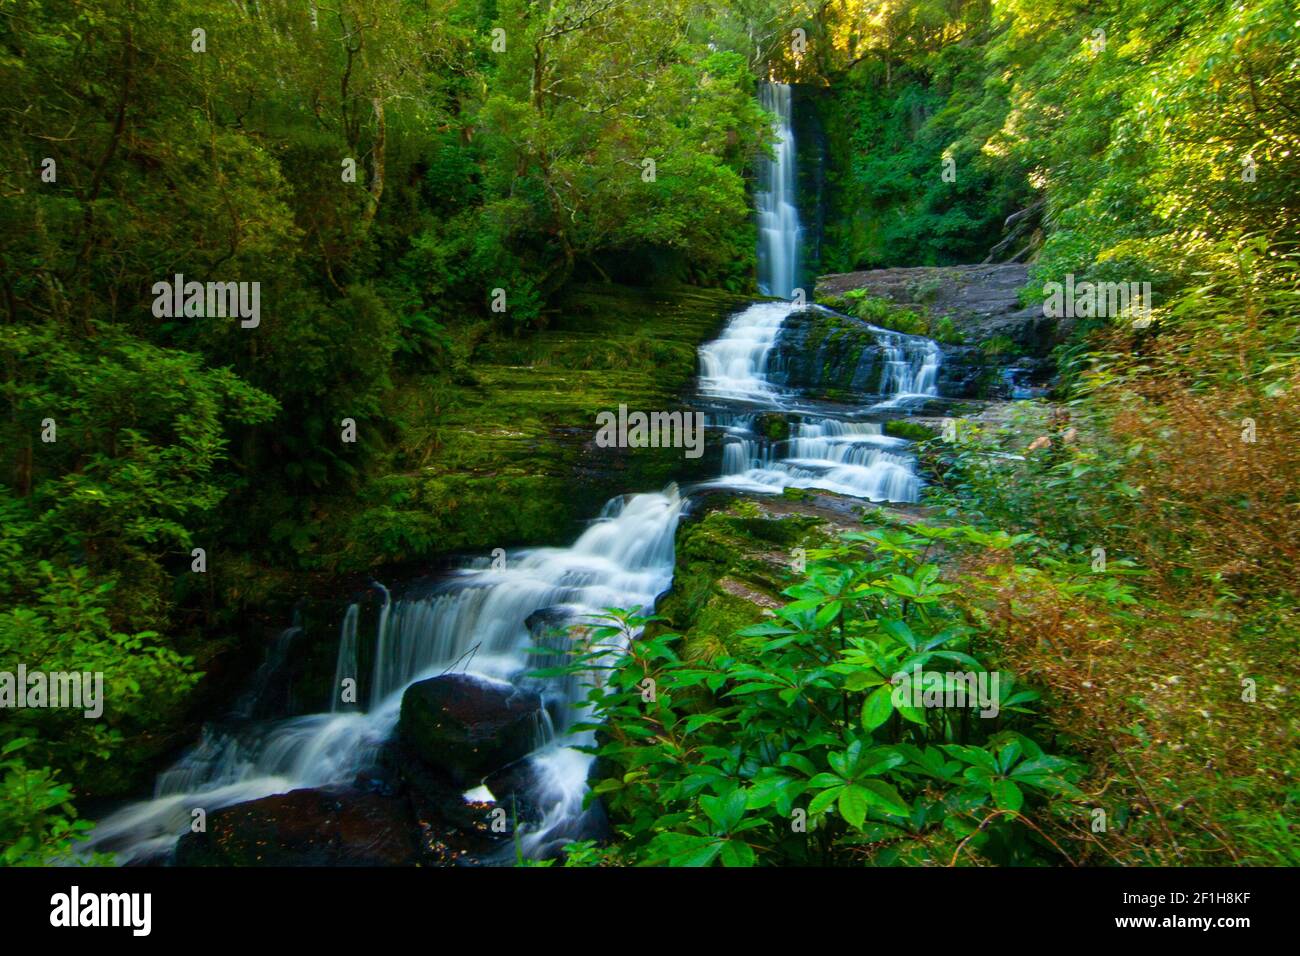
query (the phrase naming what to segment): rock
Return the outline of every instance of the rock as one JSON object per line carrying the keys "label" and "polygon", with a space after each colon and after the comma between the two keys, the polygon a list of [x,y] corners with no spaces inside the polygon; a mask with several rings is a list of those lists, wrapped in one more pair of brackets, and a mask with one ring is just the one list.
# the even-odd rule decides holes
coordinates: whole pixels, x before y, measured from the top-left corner
{"label": "rock", "polygon": [[766,439],[774,441],[783,441],[789,439],[791,430],[789,416],[783,413],[763,413],[756,416],[753,427],[755,432]]}
{"label": "rock", "polygon": [[186,834],[177,844],[176,863],[182,866],[402,866],[415,864],[417,851],[415,823],[405,801],[372,793],[302,789],[213,810],[207,817],[207,832]]}
{"label": "rock", "polygon": [[[1070,335],[1072,321],[1043,316],[1041,306],[1022,307],[1018,294],[1029,282],[1029,267],[1023,264],[1006,263],[962,266],[895,268],[827,275],[817,280],[818,299],[835,299],[854,289],[865,289],[870,296],[886,299],[896,304],[927,312],[933,318],[948,316],[961,334],[964,346],[980,346],[987,342],[1007,340],[1023,355],[1043,358]],[[998,364],[994,355],[987,364]]]}
{"label": "rock", "polygon": [[475,786],[484,776],[527,755],[534,747],[543,703],[536,693],[519,689],[508,683],[465,674],[449,674],[421,681],[409,686],[403,695],[398,732],[403,742],[421,760],[445,774],[458,785]]}
{"label": "rock", "polygon": [[514,819],[524,823],[535,824],[541,820],[545,809],[535,801],[540,782],[535,769],[529,760],[521,760],[495,772],[484,779],[483,783],[493,795],[496,804],[506,809],[511,818],[513,828]]}
{"label": "rock", "polygon": [[806,308],[792,313],[782,325],[769,358],[769,377],[774,384],[818,394],[834,395],[840,393],[879,394],[885,354],[867,323],[855,318],[816,308]]}
{"label": "rock", "polygon": [[471,865],[485,862],[503,849],[511,835],[509,818],[504,818],[505,829],[494,831],[493,806],[487,803],[466,801],[464,794],[469,788],[453,781],[443,772],[428,765],[400,739],[388,741],[381,754],[381,762],[397,771],[415,816],[421,862],[428,865]]}

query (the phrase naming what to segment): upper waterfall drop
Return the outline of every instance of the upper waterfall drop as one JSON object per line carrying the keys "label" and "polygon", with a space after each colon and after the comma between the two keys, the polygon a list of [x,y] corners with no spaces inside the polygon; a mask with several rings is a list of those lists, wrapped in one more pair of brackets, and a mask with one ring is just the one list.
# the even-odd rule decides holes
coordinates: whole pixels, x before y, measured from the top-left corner
{"label": "upper waterfall drop", "polygon": [[763,294],[786,299],[792,298],[799,279],[799,254],[801,230],[796,202],[796,182],[797,160],[792,125],[792,90],[787,83],[765,83],[760,86],[760,104],[775,115],[774,130],[779,140],[773,146],[774,158],[761,160],[759,167],[759,187],[755,195],[758,231],[758,285]]}

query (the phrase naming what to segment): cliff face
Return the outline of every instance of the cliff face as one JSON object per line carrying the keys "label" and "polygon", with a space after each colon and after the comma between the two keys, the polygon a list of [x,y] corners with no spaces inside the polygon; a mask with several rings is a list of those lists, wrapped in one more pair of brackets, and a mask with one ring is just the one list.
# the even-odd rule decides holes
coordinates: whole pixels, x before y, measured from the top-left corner
{"label": "cliff face", "polygon": [[1021,307],[1018,294],[1029,282],[1029,267],[1022,264],[986,264],[965,266],[894,268],[820,276],[817,285],[818,300],[834,299],[854,290],[929,314],[933,318],[950,318],[967,346],[978,346],[997,337],[1007,337],[1027,354],[1044,357],[1069,334],[1062,321],[1045,317],[1039,306]]}
{"label": "cliff face", "polygon": [[[982,265],[883,269],[821,276],[816,285],[817,301],[841,312],[851,312],[864,295],[912,313],[938,338],[944,355],[938,378],[940,396],[955,398],[1014,397],[1043,387],[1055,372],[1050,353],[1070,335],[1072,321],[1045,317],[1039,306],[1021,306],[1019,292],[1028,282],[1028,267],[1021,264]],[[822,390],[876,391],[882,358],[863,321],[818,310],[806,310],[788,319],[775,358],[788,386]],[[934,330],[941,326],[947,331],[941,339]]]}

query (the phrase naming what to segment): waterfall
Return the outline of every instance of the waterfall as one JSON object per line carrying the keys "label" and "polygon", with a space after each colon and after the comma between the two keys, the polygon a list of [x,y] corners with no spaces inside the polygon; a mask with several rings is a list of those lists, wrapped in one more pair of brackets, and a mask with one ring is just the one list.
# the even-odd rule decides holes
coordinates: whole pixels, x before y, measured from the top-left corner
{"label": "waterfall", "polygon": [[[189,826],[194,808],[213,809],[299,788],[351,784],[359,771],[373,764],[380,747],[396,728],[403,690],[412,683],[461,665],[484,678],[519,681],[540,663],[526,652],[535,644],[526,622],[535,611],[548,608],[570,623],[593,621],[606,607],[649,608],[673,580],[673,540],[684,501],[674,486],[662,492],[615,498],[571,547],[519,551],[508,556],[505,568],[466,568],[427,595],[393,601],[391,615],[381,613],[369,708],[363,712],[322,713],[224,730],[208,727],[198,745],[158,778],[154,799],[130,805],[99,822],[85,849],[115,852],[121,864],[167,853]],[[533,756],[540,791],[535,797],[547,811],[539,827],[520,835],[525,851],[540,853],[577,823],[591,757],[572,748],[589,742],[589,737],[562,736],[580,714],[572,705],[586,696],[579,682],[540,687],[549,718],[541,740],[552,740]],[[355,666],[356,603],[344,615],[337,674]]]}
{"label": "waterfall", "polygon": [[922,403],[937,395],[937,375],[942,356],[939,346],[930,339],[873,328],[885,354],[884,392],[889,398],[876,407],[881,409],[905,407]]}
{"label": "waterfall", "polygon": [[764,294],[785,299],[790,299],[799,280],[799,253],[801,232],[796,203],[796,153],[792,127],[792,91],[788,84],[766,83],[760,86],[760,103],[775,115],[773,128],[777,138],[772,159],[763,158],[759,164],[758,188],[754,197],[757,213],[759,288]]}
{"label": "waterfall", "polygon": [[719,338],[700,347],[700,390],[703,395],[727,399],[772,404],[778,401],[778,392],[766,377],[768,359],[784,321],[792,310],[790,304],[779,302],[753,304],[732,319]]}
{"label": "waterfall", "polygon": [[[276,720],[255,720],[251,703],[222,724],[206,726],[198,743],[158,778],[153,799],[128,805],[99,822],[83,850],[115,852],[121,864],[164,856],[190,827],[193,814],[300,788],[348,785],[375,763],[380,750],[396,729],[404,690],[417,681],[454,670],[533,687],[544,701],[529,769],[542,820],[520,830],[520,847],[528,856],[546,856],[580,831],[591,756],[575,748],[592,744],[592,732],[567,733],[583,716],[584,680],[533,679],[528,672],[559,662],[528,652],[539,646],[561,650],[568,634],[534,633],[537,619],[557,626],[590,624],[607,608],[649,609],[673,581],[675,532],[686,502],[674,484],[662,492],[616,496],[571,546],[519,550],[508,554],[503,568],[479,558],[432,587],[392,596],[378,581],[370,585],[383,599],[373,637],[374,657],[365,701],[343,707],[338,695],[344,679],[359,679],[361,604],[350,603],[341,623],[332,697],[321,713]],[[877,501],[916,501],[921,486],[907,442],[884,434],[879,421],[858,420],[868,414],[934,395],[940,350],[927,339],[874,330],[887,359],[883,401],[841,419],[800,405],[798,397],[772,385],[767,363],[792,304],[756,303],[732,317],[719,338],[699,347],[699,397],[709,403],[711,424],[723,429],[723,474],[712,484],[762,493],[816,487]],[[797,278],[799,227],[794,205],[794,161],[789,86],[765,85],[762,102],[776,113],[781,140],[774,160],[765,163],[759,195],[760,276],[765,292],[788,297]],[[254,683],[253,702],[281,664],[300,627],[282,633]],[[778,413],[791,424],[788,438],[773,441],[755,432],[759,415]],[[482,786],[469,791],[476,800],[486,797]]]}
{"label": "waterfall", "polygon": [[357,626],[360,608],[358,604],[354,603],[349,606],[341,627],[340,642],[333,685],[330,710],[336,713],[344,709],[346,705],[342,701],[342,691],[345,680],[356,681],[358,670]]}

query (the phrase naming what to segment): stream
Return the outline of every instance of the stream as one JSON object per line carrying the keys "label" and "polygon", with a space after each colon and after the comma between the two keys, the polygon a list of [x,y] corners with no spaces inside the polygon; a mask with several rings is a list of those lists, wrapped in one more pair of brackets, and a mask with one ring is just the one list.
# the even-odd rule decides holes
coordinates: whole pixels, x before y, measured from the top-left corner
{"label": "stream", "polygon": [[[941,351],[930,339],[874,329],[885,363],[882,393],[861,407],[810,401],[773,383],[769,366],[783,324],[797,307],[789,301],[762,301],[734,314],[719,337],[699,348],[699,380],[692,404],[705,413],[711,437],[724,443],[719,477],[695,486],[615,496],[572,545],[511,551],[503,563],[475,559],[430,588],[373,587],[380,609],[373,639],[376,653],[361,704],[335,702],[315,714],[279,719],[252,718],[257,691],[296,632],[287,628],[229,721],[207,726],[201,739],[157,779],[153,798],[123,807],[97,823],[87,849],[114,852],[119,863],[164,860],[190,826],[194,808],[212,810],[291,790],[347,785],[373,765],[396,727],[404,690],[417,681],[456,670],[486,682],[508,682],[540,693],[544,707],[529,760],[532,801],[543,812],[517,831],[523,855],[544,858],[585,830],[583,803],[592,757],[574,748],[590,738],[567,732],[583,715],[572,705],[586,694],[581,681],[540,680],[526,675],[540,663],[527,650],[539,642],[529,625],[542,611],[549,622],[584,622],[608,607],[651,609],[673,580],[675,532],[695,490],[727,488],[760,495],[814,487],[873,501],[915,502],[922,488],[907,441],[885,435],[882,422],[936,397]],[[800,223],[795,201],[795,160],[789,87],[767,83],[759,95],[774,115],[780,142],[761,170],[756,205],[759,229],[760,288],[768,295],[790,300],[799,281]],[[352,604],[340,626],[335,688],[358,676],[359,604]],[[765,438],[759,424],[774,413],[790,423],[788,438]],[[478,787],[474,799],[489,797]]]}

